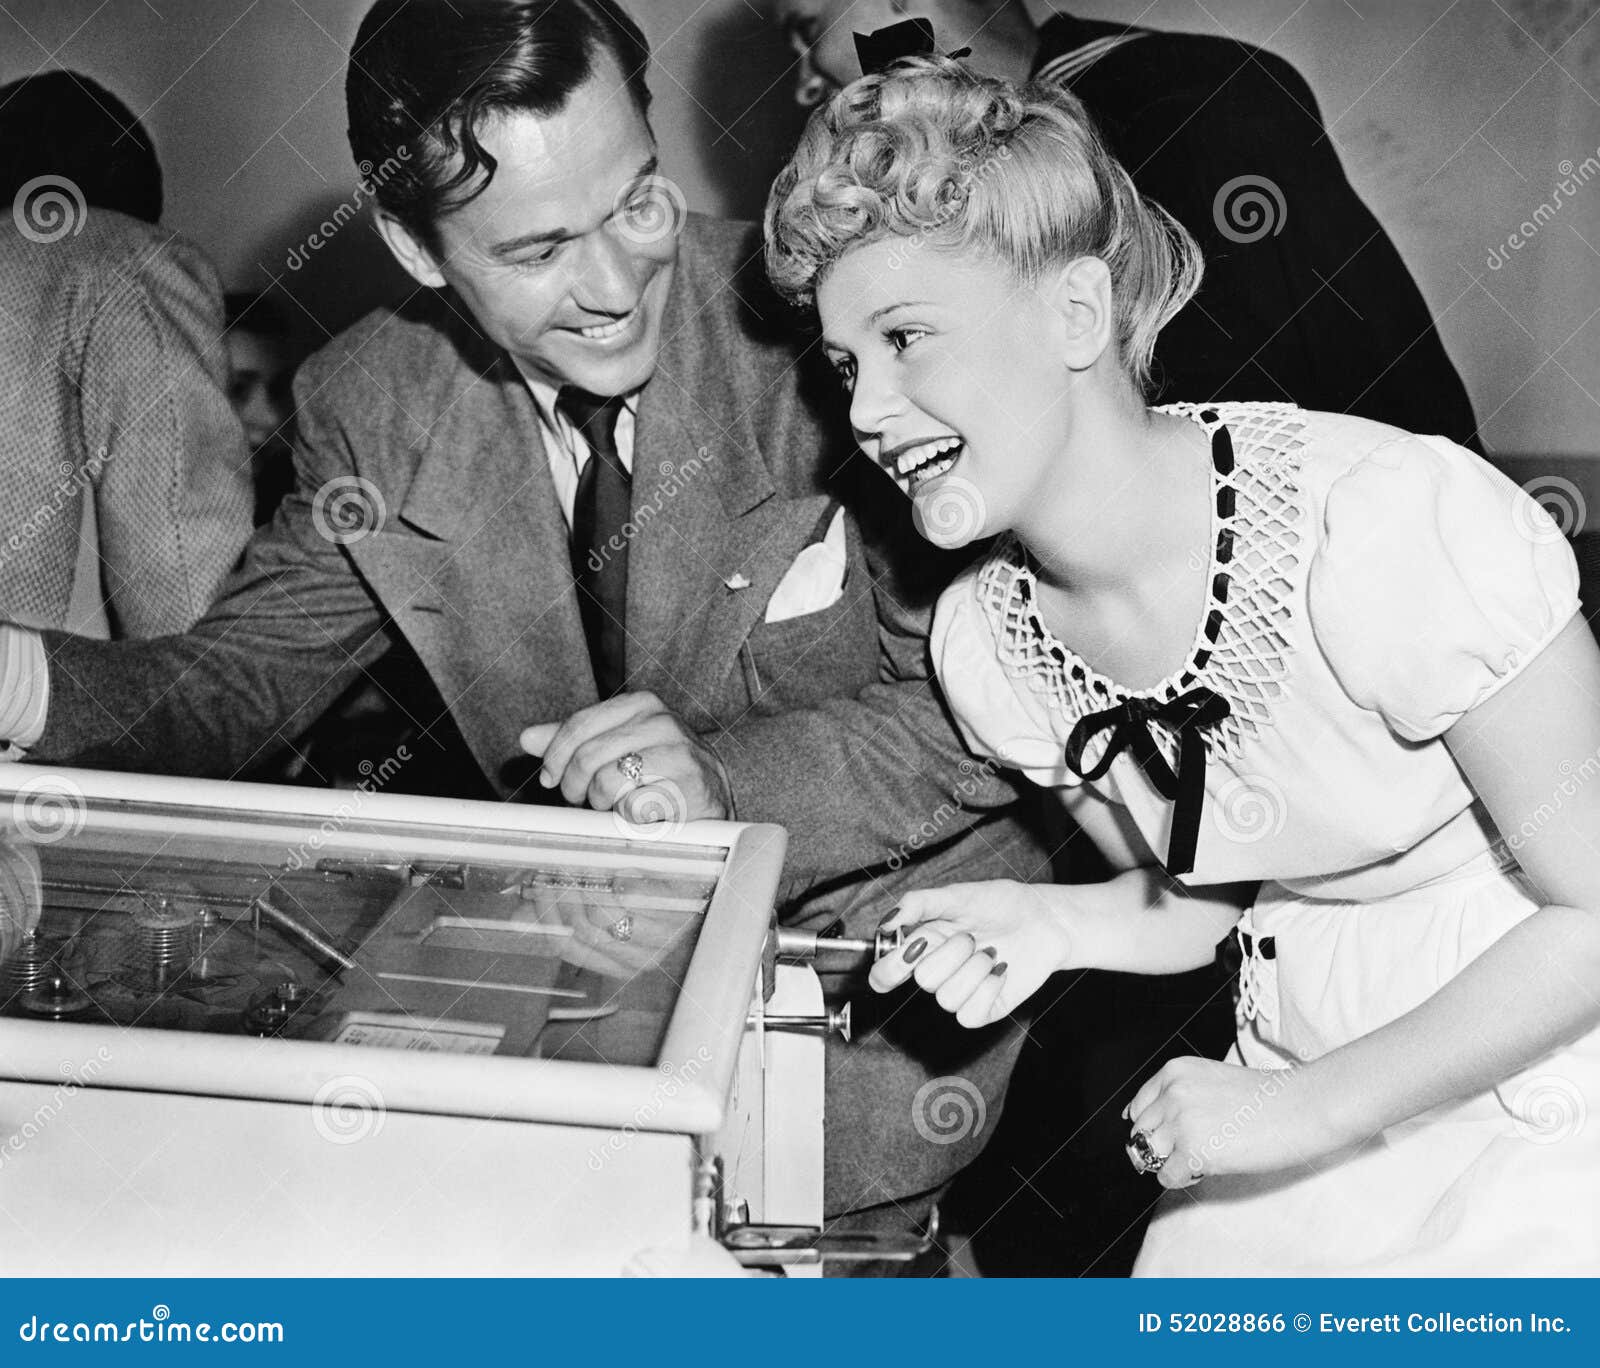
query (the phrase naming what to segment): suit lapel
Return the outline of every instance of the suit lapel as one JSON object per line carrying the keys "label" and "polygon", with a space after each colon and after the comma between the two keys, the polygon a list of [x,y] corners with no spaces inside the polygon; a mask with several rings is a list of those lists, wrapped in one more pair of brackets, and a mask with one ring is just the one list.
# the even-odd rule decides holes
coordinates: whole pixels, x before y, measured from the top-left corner
{"label": "suit lapel", "polygon": [[[411,482],[385,530],[351,544],[351,553],[422,660],[487,775],[506,789],[505,763],[519,757],[518,731],[528,723],[561,719],[597,700],[569,567],[568,532],[549,471],[532,396],[504,353],[475,370],[463,351],[450,351],[451,378],[428,374],[427,392],[435,396]],[[697,280],[692,261],[680,261],[669,297],[658,369],[640,398],[633,457],[633,534],[629,541],[627,664],[631,689],[653,689],[697,727],[716,725],[714,699],[783,574],[815,535],[830,501],[824,493],[787,496],[775,489],[748,400],[740,391],[738,357],[727,354],[726,332],[708,322],[729,312],[710,292],[726,284]]]}
{"label": "suit lapel", "polygon": [[761,620],[773,590],[797,554],[814,536],[828,496],[783,497],[774,487],[750,408],[734,382],[736,358],[716,354],[712,329],[702,320],[720,306],[701,296],[687,262],[681,262],[664,322],[662,351],[656,372],[641,398],[634,451],[633,519],[637,532],[629,548],[628,626],[630,687],[653,689],[700,727],[716,722],[709,707],[742,642]]}
{"label": "suit lapel", "polygon": [[419,655],[485,772],[498,783],[505,763],[519,756],[518,731],[528,723],[562,718],[596,700],[570,573],[567,533],[544,452],[531,396],[508,360],[470,378],[431,425],[413,481],[398,511],[399,527],[352,544],[352,552]]}

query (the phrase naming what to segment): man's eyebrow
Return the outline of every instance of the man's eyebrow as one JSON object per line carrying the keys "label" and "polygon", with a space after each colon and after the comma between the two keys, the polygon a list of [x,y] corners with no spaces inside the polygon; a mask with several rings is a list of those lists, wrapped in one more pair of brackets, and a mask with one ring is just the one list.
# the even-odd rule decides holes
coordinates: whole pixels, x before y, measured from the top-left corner
{"label": "man's eyebrow", "polygon": [[659,169],[659,154],[652,154],[635,172],[628,182],[630,186],[655,175]]}
{"label": "man's eyebrow", "polygon": [[[507,257],[531,247],[562,242],[575,236],[570,229],[563,227],[523,234],[497,243],[490,249],[495,257]],[[632,174],[627,183],[629,188],[654,175],[659,168],[659,157],[653,154]]]}

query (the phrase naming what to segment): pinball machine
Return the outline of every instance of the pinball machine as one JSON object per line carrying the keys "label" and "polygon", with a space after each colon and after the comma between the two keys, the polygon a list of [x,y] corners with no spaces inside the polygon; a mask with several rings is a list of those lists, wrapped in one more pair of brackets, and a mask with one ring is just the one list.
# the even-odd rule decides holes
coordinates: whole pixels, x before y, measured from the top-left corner
{"label": "pinball machine", "polygon": [[609,813],[337,791],[9,765],[0,768],[0,1213],[8,1217],[0,1267],[8,1275],[188,1275],[617,1274],[639,1250],[683,1249],[696,1233],[718,1239],[740,1264],[799,1275],[818,1271],[822,1217],[823,1035],[848,1029],[848,1012],[829,1011],[808,959],[818,939],[778,930],[772,912],[786,841],[781,828],[720,822],[629,824]]}

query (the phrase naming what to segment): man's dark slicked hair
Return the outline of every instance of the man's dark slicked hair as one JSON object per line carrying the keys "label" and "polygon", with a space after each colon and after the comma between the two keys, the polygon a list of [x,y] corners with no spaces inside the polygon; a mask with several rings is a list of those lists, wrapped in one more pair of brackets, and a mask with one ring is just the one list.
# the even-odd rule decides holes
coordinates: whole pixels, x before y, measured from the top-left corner
{"label": "man's dark slicked hair", "polygon": [[558,112],[595,70],[597,53],[607,55],[619,66],[640,115],[647,117],[649,46],[642,32],[614,0],[377,0],[359,26],[347,72],[348,137],[356,161],[379,203],[431,250],[438,251],[437,221],[441,215],[469,202],[487,186],[497,163],[477,139],[484,122],[498,114],[522,112],[544,117]]}

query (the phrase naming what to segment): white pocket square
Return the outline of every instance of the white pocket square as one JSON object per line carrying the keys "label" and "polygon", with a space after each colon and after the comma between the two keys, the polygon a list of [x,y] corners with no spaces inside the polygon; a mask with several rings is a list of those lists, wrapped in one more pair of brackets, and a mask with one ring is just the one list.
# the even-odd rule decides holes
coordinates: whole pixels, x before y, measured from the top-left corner
{"label": "white pocket square", "polygon": [[765,623],[776,623],[820,611],[832,605],[842,596],[847,558],[844,516],[842,507],[835,512],[824,539],[808,546],[799,554],[784,575],[769,601],[764,618]]}

